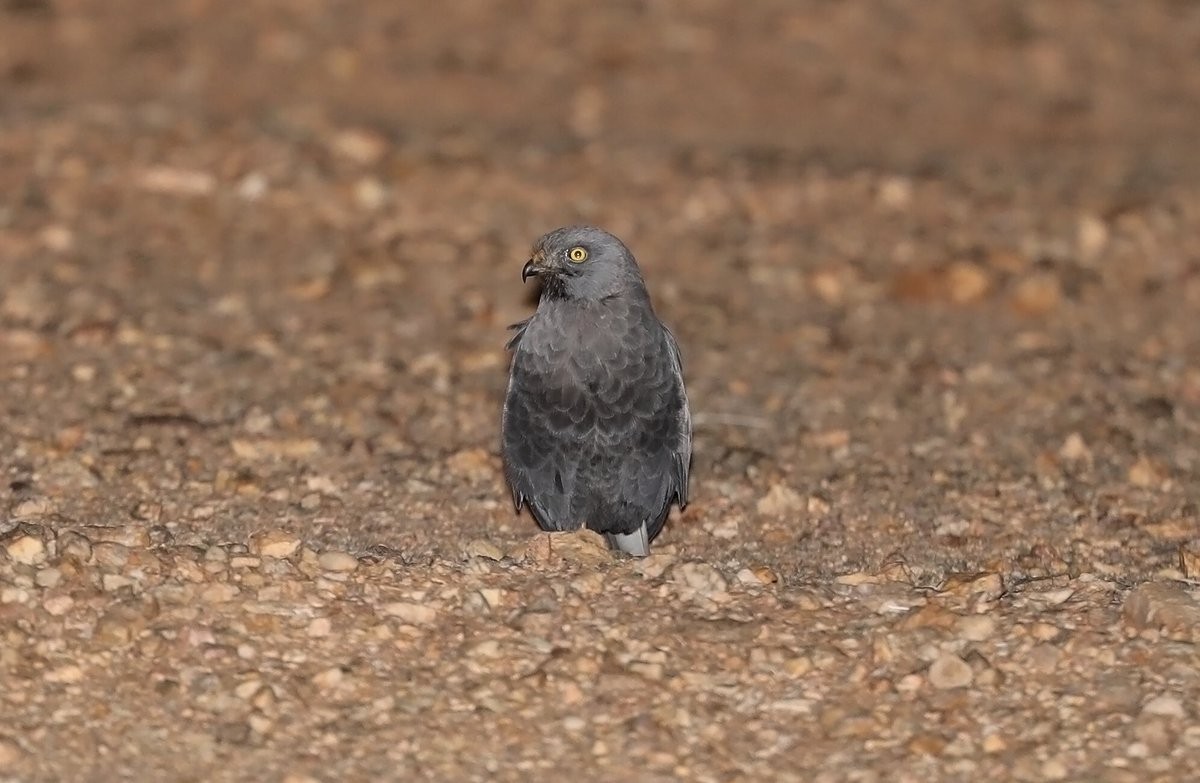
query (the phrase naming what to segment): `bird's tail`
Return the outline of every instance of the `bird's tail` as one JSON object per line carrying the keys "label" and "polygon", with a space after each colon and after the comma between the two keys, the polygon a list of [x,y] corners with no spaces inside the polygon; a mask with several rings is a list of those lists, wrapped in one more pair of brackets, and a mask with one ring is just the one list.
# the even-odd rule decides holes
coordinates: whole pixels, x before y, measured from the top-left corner
{"label": "bird's tail", "polygon": [[636,530],[627,534],[618,534],[610,533],[604,534],[610,546],[614,549],[636,557],[644,557],[649,555],[649,538],[646,524],[642,523]]}

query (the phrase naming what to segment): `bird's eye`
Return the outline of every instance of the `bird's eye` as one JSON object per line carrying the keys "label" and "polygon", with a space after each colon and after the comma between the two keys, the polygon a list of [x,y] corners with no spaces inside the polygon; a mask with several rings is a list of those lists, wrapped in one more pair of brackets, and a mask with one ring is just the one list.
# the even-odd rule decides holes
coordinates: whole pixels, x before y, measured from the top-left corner
{"label": "bird's eye", "polygon": [[567,256],[570,261],[574,263],[581,263],[588,259],[588,251],[584,248],[580,246],[572,247],[567,253]]}

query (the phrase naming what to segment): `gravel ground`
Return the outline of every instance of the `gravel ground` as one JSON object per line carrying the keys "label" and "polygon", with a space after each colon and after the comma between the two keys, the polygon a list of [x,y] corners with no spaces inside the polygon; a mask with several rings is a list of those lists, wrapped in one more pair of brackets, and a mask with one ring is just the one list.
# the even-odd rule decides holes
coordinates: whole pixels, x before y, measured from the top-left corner
{"label": "gravel ground", "polygon": [[[0,4],[0,724],[0,781],[682,780],[915,781],[999,780],[1184,781],[1200,766],[1200,188],[1199,7],[1166,0],[1129,4],[984,2],[798,2],[459,3],[11,0]],[[533,306],[518,277],[530,242],[547,229],[574,220],[606,225],[634,247],[661,314],[681,339],[696,426],[693,505],[672,519],[647,560],[614,557],[590,534],[547,536],[513,512],[499,473],[497,419],[506,376],[505,329]]]}

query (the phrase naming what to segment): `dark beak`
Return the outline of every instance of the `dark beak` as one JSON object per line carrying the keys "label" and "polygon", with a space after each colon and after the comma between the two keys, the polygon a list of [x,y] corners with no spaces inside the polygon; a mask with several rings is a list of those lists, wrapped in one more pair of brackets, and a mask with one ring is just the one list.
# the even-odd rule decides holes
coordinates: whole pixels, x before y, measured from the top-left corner
{"label": "dark beak", "polygon": [[538,268],[536,267],[533,259],[529,259],[523,267],[521,273],[522,282],[525,283],[530,276],[536,276],[539,272]]}

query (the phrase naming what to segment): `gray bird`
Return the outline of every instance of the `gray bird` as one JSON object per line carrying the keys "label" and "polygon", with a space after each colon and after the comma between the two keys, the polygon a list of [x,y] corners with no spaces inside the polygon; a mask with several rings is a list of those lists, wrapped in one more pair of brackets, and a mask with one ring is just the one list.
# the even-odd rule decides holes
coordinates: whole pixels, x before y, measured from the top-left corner
{"label": "gray bird", "polygon": [[522,271],[522,281],[537,275],[543,287],[534,316],[511,327],[517,330],[507,347],[514,352],[502,421],[502,449],[506,475],[518,512],[526,503],[542,530],[565,531],[586,527],[606,536],[611,547],[638,557],[649,554],[649,542],[660,532],[674,502],[683,510],[687,503],[692,431],[678,346],[671,332],[658,320],[634,256],[618,238],[595,227],[575,226],[557,229],[539,239]]}

